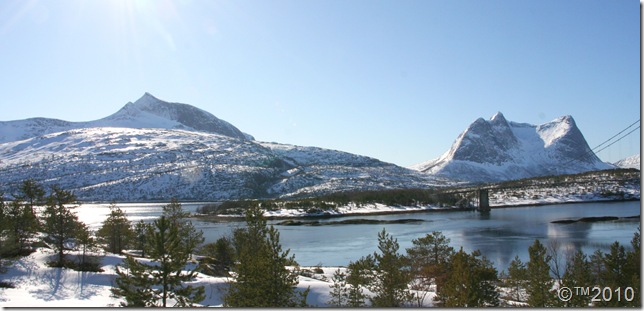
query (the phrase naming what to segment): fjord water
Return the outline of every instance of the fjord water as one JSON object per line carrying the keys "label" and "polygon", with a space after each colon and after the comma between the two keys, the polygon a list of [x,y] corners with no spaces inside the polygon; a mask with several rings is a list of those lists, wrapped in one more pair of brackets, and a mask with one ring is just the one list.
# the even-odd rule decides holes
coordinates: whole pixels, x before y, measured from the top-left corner
{"label": "fjord water", "polygon": [[[377,251],[377,234],[384,228],[399,241],[401,252],[412,245],[411,241],[434,231],[440,231],[451,240],[451,245],[457,250],[461,247],[468,252],[478,249],[502,271],[517,254],[524,262],[528,261],[528,248],[537,238],[546,246],[553,241],[559,242],[563,261],[567,252],[582,249],[588,256],[597,249],[607,252],[611,243],[616,241],[630,249],[630,242],[640,223],[639,218],[624,220],[562,224],[550,223],[557,220],[605,216],[627,217],[640,215],[641,205],[639,201],[623,202],[585,203],[517,207],[494,209],[487,215],[472,211],[429,212],[405,214],[362,216],[351,216],[340,218],[314,219],[320,222],[328,222],[355,218],[380,220],[419,219],[423,221],[403,224],[374,224],[307,226],[288,226],[276,225],[281,235],[280,239],[284,250],[289,249],[301,265],[345,266],[350,262]],[[229,235],[234,228],[243,227],[245,223],[238,221],[212,222],[193,220],[196,227],[203,230],[206,242],[212,242],[222,236]],[[94,229],[98,228],[109,212],[108,204],[85,204],[75,209],[80,219]],[[127,214],[130,220],[152,221],[161,214],[162,204],[118,204]],[[192,212],[205,203],[183,203],[183,209]],[[280,221],[272,220],[268,224],[275,224]]]}

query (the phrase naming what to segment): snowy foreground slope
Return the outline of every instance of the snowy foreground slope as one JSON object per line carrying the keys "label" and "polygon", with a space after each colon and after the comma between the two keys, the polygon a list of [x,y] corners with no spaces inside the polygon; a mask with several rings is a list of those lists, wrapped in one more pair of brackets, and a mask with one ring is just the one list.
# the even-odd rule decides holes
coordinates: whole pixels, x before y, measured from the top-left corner
{"label": "snowy foreground slope", "polygon": [[[6,288],[0,289],[0,307],[107,307],[118,306],[122,300],[112,297],[110,290],[116,276],[115,268],[125,257],[108,253],[103,257],[102,264],[103,272],[80,272],[69,269],[51,268],[46,265],[47,261],[52,260],[55,255],[51,249],[38,248],[35,252],[16,261],[3,276],[3,281],[12,283],[16,288]],[[307,303],[312,306],[326,307],[330,297],[329,292],[333,274],[339,268],[329,267],[321,268],[323,272],[318,274],[312,269],[301,267],[302,271],[309,270],[299,276],[299,283],[297,288],[302,291],[310,287],[310,291],[307,297]],[[222,277],[215,277],[199,273],[197,277],[190,285],[197,286],[204,286],[206,299],[199,303],[204,306],[221,306],[223,302],[222,298],[227,286],[228,278]],[[434,293],[429,293],[425,298],[425,306],[431,306]],[[190,270],[195,268],[195,263],[190,263],[185,267]]]}
{"label": "snowy foreground slope", "polygon": [[479,118],[460,134],[449,150],[438,158],[411,167],[422,172],[447,178],[479,182],[492,182],[550,175],[570,174],[614,168],[611,164],[602,162],[592,151],[571,116],[563,116],[545,124],[533,125],[524,123],[508,122],[500,112],[488,120]]}
{"label": "snowy foreground slope", "polygon": [[48,119],[33,119],[0,123],[0,192],[15,193],[15,187],[24,180],[32,178],[46,186],[56,184],[75,193],[80,200],[114,201],[133,201],[168,200],[173,197],[183,200],[216,200],[305,196],[352,190],[375,190],[405,188],[424,188],[448,183],[443,180],[409,169],[368,157],[328,149],[259,142],[228,123],[192,106],[161,101],[147,93],[134,103],[129,103],[117,113],[101,120],[75,123]]}

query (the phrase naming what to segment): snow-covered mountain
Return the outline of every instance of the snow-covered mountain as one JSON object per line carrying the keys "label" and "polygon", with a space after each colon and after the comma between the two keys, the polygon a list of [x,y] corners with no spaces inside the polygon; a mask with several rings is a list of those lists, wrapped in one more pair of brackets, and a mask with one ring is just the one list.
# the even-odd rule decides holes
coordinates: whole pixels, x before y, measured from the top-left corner
{"label": "snow-covered mountain", "polygon": [[478,119],[459,135],[449,150],[438,158],[412,166],[412,169],[442,177],[475,182],[486,182],[508,180],[539,176],[576,173],[594,170],[611,169],[612,165],[602,162],[592,151],[571,116],[563,116],[545,124],[533,125],[524,123],[508,122],[499,111],[490,120]]}
{"label": "snow-covered mountain", "polygon": [[640,158],[640,154],[636,154],[618,161],[613,164],[616,166],[622,168],[634,168],[639,170],[641,169]]}
{"label": "snow-covered mountain", "polygon": [[233,125],[216,117],[210,113],[190,105],[163,101],[146,92],[141,98],[134,102],[130,102],[114,114],[102,119],[84,122],[72,122],[55,119],[43,118],[34,118],[23,120],[0,122],[0,143],[26,139],[48,134],[76,129],[103,127],[174,129],[180,129],[210,133],[214,133],[236,138],[253,140],[252,136],[243,133]]}
{"label": "snow-covered mountain", "polygon": [[405,188],[423,188],[445,182],[434,177],[371,158],[333,150],[260,142],[250,139],[233,126],[189,105],[166,103],[147,94],[134,103],[130,103],[114,115],[93,122],[77,123],[46,119],[4,122],[0,134],[6,140],[17,135],[23,139],[0,143],[0,191],[10,195],[21,181],[32,178],[46,185],[58,184],[65,189],[72,190],[81,200],[128,201],[166,200],[174,197],[183,200],[213,200],[305,196],[339,191]]}

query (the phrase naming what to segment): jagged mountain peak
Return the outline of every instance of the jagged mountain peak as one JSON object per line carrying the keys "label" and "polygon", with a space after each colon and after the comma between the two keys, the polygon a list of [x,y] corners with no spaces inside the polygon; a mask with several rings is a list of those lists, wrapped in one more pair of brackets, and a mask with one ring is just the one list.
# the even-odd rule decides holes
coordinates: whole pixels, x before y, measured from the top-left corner
{"label": "jagged mountain peak", "polygon": [[479,117],[459,136],[449,150],[440,157],[414,166],[411,168],[443,177],[472,181],[499,181],[537,176],[579,172],[612,168],[610,164],[604,163],[592,152],[572,117],[567,115],[540,125],[532,125],[525,123],[508,122],[501,112],[497,112],[489,121]]}
{"label": "jagged mountain peak", "polygon": [[493,123],[507,123],[507,121],[504,116],[499,110],[490,120]]}

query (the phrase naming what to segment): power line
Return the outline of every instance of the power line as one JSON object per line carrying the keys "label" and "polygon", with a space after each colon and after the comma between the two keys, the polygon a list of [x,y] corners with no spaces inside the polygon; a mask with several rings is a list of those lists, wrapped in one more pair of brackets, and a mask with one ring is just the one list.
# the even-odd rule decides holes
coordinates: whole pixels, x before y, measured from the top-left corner
{"label": "power line", "polygon": [[595,151],[596,153],[600,152],[605,149],[618,142],[629,135],[636,130],[640,129],[641,126],[637,126],[637,127],[630,131],[626,134],[615,141],[611,143],[603,148],[599,150]]}
{"label": "power line", "polygon": [[[639,119],[637,120],[626,128],[621,131],[613,136],[592,149],[593,150],[594,150],[600,147],[611,140],[627,130],[631,127],[641,121]],[[624,136],[624,137],[633,132],[634,130]],[[596,151],[598,152],[605,149],[605,148],[600,149],[602,150]],[[640,126],[636,127],[639,128],[639,127]],[[613,144],[612,142],[611,145]],[[620,139],[621,141],[621,138]]]}
{"label": "power line", "polygon": [[[565,166],[575,162],[580,162],[595,154],[596,157],[596,153],[600,152],[605,149],[609,147],[631,134],[636,130],[640,128],[640,125],[630,131],[616,140],[612,142],[609,141],[613,140],[616,137],[623,133],[636,124],[640,122],[640,118],[627,127],[611,137],[600,144],[593,148],[588,150],[577,158],[574,158],[562,164],[562,166]],[[594,151],[596,149],[600,147],[609,142],[609,144],[598,150]]]}

